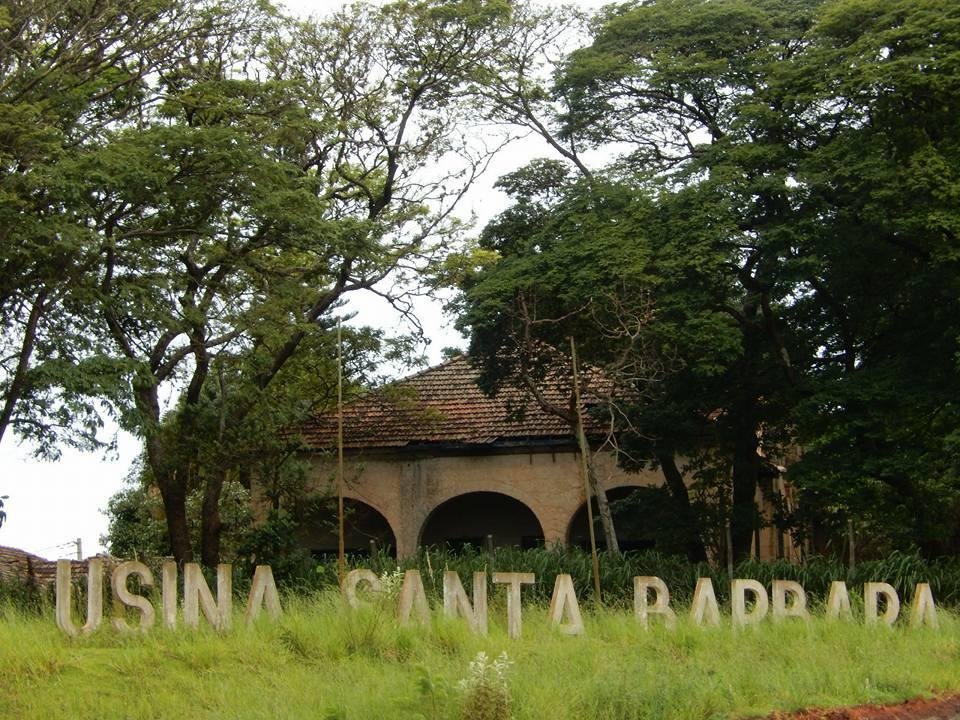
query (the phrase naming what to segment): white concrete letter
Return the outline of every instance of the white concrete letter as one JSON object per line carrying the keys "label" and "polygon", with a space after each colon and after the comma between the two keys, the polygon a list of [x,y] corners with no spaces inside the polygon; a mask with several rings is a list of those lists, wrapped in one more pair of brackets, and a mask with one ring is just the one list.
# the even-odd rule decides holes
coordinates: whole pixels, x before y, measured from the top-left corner
{"label": "white concrete letter", "polygon": [[832,581],[829,592],[826,606],[825,615],[826,619],[831,620],[838,620],[842,617],[846,621],[852,621],[852,614],[847,586],[845,582],[841,581]]}
{"label": "white concrete letter", "polygon": [[411,615],[415,612],[417,621],[423,625],[429,624],[429,607],[426,597],[424,588],[419,570],[406,570],[404,576],[400,591],[398,605],[398,619],[401,624],[410,623]]}
{"label": "white concrete letter", "polygon": [[939,625],[935,604],[931,589],[928,583],[917,583],[915,589],[911,603],[910,618],[910,625],[914,627],[918,627],[925,624],[932,628],[937,629]]}
{"label": "white concrete letter", "polygon": [[[131,593],[127,586],[127,582],[130,575],[135,575],[139,577],[141,587],[146,588],[153,587],[153,573],[146,565],[138,561],[125,561],[117,566],[114,570],[111,577],[111,586],[114,599],[124,606],[138,609],[140,613],[139,630],[144,632],[150,629],[155,623],[155,610],[147,598]],[[123,616],[112,617],[112,626],[117,630],[123,632],[132,630]]]}
{"label": "white concrete letter", "polygon": [[[649,624],[649,615],[656,614],[664,616],[665,624],[668,629],[676,626],[676,613],[669,607],[670,600],[669,591],[666,585],[660,578],[652,576],[635,576],[634,581],[634,613],[636,618],[645,629]],[[652,606],[648,604],[648,592],[651,588],[655,594],[655,600]]]}
{"label": "white concrete letter", "polygon": [[[869,582],[864,585],[864,604],[865,624],[876,624],[878,619],[888,626],[893,625],[899,615],[900,603],[895,589],[890,584]],[[882,594],[886,599],[886,607],[883,615],[878,618],[878,597]]]}
{"label": "white concrete letter", "polygon": [[[549,610],[549,619],[551,624],[557,627],[561,633],[569,635],[580,635],[585,631],[580,610],[571,576],[567,574],[557,574]],[[561,623],[566,615],[569,621],[565,624]]]}
{"label": "white concrete letter", "polygon": [[378,576],[369,569],[355,569],[348,572],[342,581],[341,590],[347,603],[350,607],[355,609],[360,606],[360,601],[357,595],[357,589],[360,583],[366,583],[369,587],[370,591],[379,593],[383,591],[383,586]]}
{"label": "white concrete letter", "polygon": [[248,599],[245,617],[245,623],[248,627],[255,621],[264,605],[271,619],[276,619],[282,614],[281,606],[271,567],[266,565],[257,565],[255,570]]}
{"label": "white concrete letter", "polygon": [[691,620],[701,627],[705,623],[714,626],[719,625],[720,618],[719,610],[711,578],[699,578],[696,585],[690,613]]}
{"label": "white concrete letter", "polygon": [[507,584],[507,603],[508,637],[518,639],[521,635],[522,623],[521,600],[521,584],[533,584],[535,580],[535,573],[497,572],[493,574],[493,584]]}
{"label": "white concrete letter", "polygon": [[[750,579],[734,579],[731,583],[731,609],[732,623],[734,627],[744,627],[750,624],[756,624],[762,621],[767,614],[769,607],[769,599],[765,587],[760,582]],[[746,612],[746,594],[748,590],[754,597],[754,606],[751,612]]]}
{"label": "white concrete letter", "polygon": [[168,629],[175,629],[177,620],[177,566],[175,562],[171,561],[166,561],[162,563],[161,572],[162,586],[161,590],[162,596],[162,615],[164,627]]}
{"label": "white concrete letter", "polygon": [[[809,614],[806,607],[807,600],[804,588],[798,582],[783,580],[774,580],[772,586],[772,617],[776,623],[787,617],[798,617],[809,620]],[[786,599],[788,594],[794,595],[794,600],[788,607]]]}
{"label": "white concrete letter", "polygon": [[486,572],[474,572],[473,577],[473,601],[472,605],[456,572],[447,570],[444,574],[443,581],[443,593],[444,615],[449,618],[456,618],[458,614],[463,616],[472,632],[486,636],[488,629],[487,591]]}
{"label": "white concrete letter", "polygon": [[199,627],[199,611],[201,607],[206,620],[218,631],[229,630],[232,619],[232,565],[220,563],[217,567],[217,597],[215,601],[198,563],[187,563],[184,567],[184,596],[183,607],[184,621],[187,627],[195,628]]}
{"label": "white concrete letter", "polygon": [[102,604],[103,591],[102,586],[103,564],[101,559],[93,558],[87,561],[87,618],[85,624],[78,629],[71,618],[72,594],[72,563],[68,560],[58,560],[56,567],[56,619],[58,627],[71,638],[81,634],[85,635],[95,631],[101,624],[103,611]]}

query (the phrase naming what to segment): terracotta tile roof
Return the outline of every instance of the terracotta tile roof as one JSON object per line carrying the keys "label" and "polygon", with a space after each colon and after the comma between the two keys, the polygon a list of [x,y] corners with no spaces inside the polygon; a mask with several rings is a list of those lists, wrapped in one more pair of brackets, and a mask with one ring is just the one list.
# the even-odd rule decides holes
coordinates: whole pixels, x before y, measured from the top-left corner
{"label": "terracotta tile roof", "polygon": [[[397,448],[423,444],[488,445],[499,441],[556,439],[573,441],[569,425],[560,418],[546,413],[531,399],[522,419],[510,419],[511,400],[515,406],[524,395],[519,390],[507,388],[488,398],[475,383],[478,375],[466,356],[459,356],[359,398],[344,405],[344,448]],[[336,447],[337,413],[325,413],[314,418],[303,426],[302,434],[309,447],[320,449]],[[550,400],[564,406],[567,402],[560,389],[546,392]]]}

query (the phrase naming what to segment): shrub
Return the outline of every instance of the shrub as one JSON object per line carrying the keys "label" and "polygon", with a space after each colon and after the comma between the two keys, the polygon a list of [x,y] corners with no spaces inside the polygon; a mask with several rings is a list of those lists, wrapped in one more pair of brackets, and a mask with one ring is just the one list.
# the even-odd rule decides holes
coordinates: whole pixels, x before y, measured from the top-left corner
{"label": "shrub", "polygon": [[457,685],[463,694],[461,713],[462,720],[508,720],[510,716],[510,697],[506,674],[511,662],[504,651],[494,660],[489,660],[485,652],[480,651],[474,660],[470,662],[468,675]]}

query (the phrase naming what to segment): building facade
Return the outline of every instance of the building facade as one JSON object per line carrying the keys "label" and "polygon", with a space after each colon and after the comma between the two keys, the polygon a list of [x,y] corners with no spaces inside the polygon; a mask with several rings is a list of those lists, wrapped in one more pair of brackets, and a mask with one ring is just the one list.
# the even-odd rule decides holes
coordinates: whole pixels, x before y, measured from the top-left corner
{"label": "building facade", "polygon": [[[391,385],[386,391],[366,395],[344,406],[344,491],[346,514],[345,544],[349,551],[362,552],[374,547],[393,549],[400,557],[414,553],[419,545],[452,544],[496,545],[585,544],[587,535],[585,493],[575,441],[566,422],[531,405],[518,415],[519,392],[504,391],[490,398],[477,387],[476,372],[463,355]],[[336,414],[315,417],[303,430],[306,441],[316,451],[311,457],[310,483],[313,490],[337,496]],[[631,474],[619,468],[612,453],[601,452],[594,455],[597,476],[613,502],[637,490],[659,488],[665,483],[662,474],[654,469]],[[335,551],[338,543],[335,525],[319,518],[303,539],[318,555]],[[755,552],[761,559],[783,555],[783,537],[766,527],[755,540]],[[620,531],[623,550],[657,547],[657,538],[634,523],[629,531]]]}

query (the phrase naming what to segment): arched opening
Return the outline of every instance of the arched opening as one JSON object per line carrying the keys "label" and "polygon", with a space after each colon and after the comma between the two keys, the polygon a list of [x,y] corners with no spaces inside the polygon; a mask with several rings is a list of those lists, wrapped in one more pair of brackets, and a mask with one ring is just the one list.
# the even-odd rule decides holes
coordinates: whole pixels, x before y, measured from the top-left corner
{"label": "arched opening", "polygon": [[504,546],[536,547],[543,544],[544,535],[540,523],[533,512],[523,503],[504,494],[493,492],[473,492],[457,496],[437,506],[430,514],[424,523],[420,535],[420,545],[425,546],[445,544],[458,549],[468,545],[484,547],[489,543],[495,547]]}
{"label": "arched opening", "polygon": [[[386,552],[396,555],[396,539],[388,521],[379,511],[362,501],[350,498],[344,498],[344,547],[346,552],[351,554],[368,555],[374,552]],[[302,541],[315,558],[335,557],[338,553],[338,522],[337,499],[331,498],[323,501],[308,517],[302,528]]]}
{"label": "arched opening", "polygon": [[[664,487],[632,487],[628,486],[608,490],[607,495],[620,549],[624,551],[658,550],[662,552],[684,554],[687,530],[679,524],[668,490]],[[589,541],[586,503],[583,503],[571,519],[567,536],[568,544],[588,549]],[[595,533],[598,549],[605,549],[604,536],[595,499],[592,499]]]}

